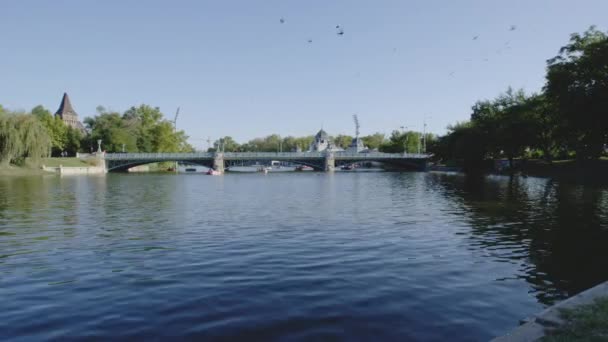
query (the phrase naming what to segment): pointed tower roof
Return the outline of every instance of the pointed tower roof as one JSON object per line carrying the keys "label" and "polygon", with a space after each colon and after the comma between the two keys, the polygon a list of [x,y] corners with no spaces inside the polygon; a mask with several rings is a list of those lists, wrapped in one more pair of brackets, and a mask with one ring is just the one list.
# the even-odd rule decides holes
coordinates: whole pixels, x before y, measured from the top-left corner
{"label": "pointed tower roof", "polygon": [[329,137],[329,135],[322,129],[316,134],[316,138],[319,139],[328,139]]}
{"label": "pointed tower roof", "polygon": [[74,110],[71,104],[69,97],[67,93],[64,93],[61,103],[59,107],[59,108],[55,114],[56,115],[61,116],[59,117],[64,118],[64,115],[72,115],[76,116],[78,115]]}

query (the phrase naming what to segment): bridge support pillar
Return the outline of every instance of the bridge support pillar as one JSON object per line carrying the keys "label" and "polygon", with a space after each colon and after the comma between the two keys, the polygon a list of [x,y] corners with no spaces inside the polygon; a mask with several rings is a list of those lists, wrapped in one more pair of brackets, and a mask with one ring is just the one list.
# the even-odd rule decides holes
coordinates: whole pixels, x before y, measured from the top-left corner
{"label": "bridge support pillar", "polygon": [[224,167],[224,158],[223,153],[216,153],[214,156],[213,165],[213,169],[223,174],[225,170]]}
{"label": "bridge support pillar", "polygon": [[324,162],[324,170],[327,172],[333,172],[335,169],[335,157],[333,153],[329,153],[327,154],[326,154]]}

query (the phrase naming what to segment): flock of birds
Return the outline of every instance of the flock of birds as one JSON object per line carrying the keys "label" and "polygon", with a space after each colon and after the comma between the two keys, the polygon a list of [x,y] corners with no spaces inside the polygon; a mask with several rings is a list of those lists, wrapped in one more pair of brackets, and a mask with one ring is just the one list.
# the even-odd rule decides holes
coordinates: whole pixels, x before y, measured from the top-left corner
{"label": "flock of birds", "polygon": [[[502,54],[504,47],[504,50],[510,50],[511,46],[510,45],[511,41],[510,40],[506,42],[505,43],[503,47],[496,50],[496,54]],[[511,32],[517,30],[517,26],[512,24],[509,28],[510,33]],[[476,35],[472,37],[472,40],[475,41],[479,40],[480,36],[481,35]],[[453,77],[455,73],[454,71],[453,71],[449,73],[449,77]],[[467,62],[471,62],[474,60],[470,58],[468,58],[464,60]],[[489,62],[489,58],[483,58],[484,63],[485,62]]]}
{"label": "flock of birds", "polygon": [[[506,41],[503,47],[496,50],[496,54],[502,54],[503,50],[511,50],[510,41]],[[342,36],[346,33],[341,25],[335,25],[336,35]],[[512,24],[509,28],[510,32],[517,30],[517,26]],[[472,37],[472,41],[478,41],[481,35],[476,35]],[[280,24],[285,24],[286,20],[282,16],[279,20]],[[454,77],[455,71],[449,72],[449,77]],[[314,40],[308,38],[307,43],[311,44]],[[489,62],[489,58],[483,58],[483,62]],[[465,61],[470,62],[474,60],[468,57]],[[397,48],[393,48],[393,53],[397,53]]]}
{"label": "flock of birds", "polygon": [[[336,25],[335,30],[336,28],[336,34],[339,36],[343,36],[345,33],[343,29],[340,25]],[[280,18],[279,22],[282,24],[283,24],[286,22],[284,18]],[[308,39],[307,41],[309,44],[313,42],[313,40],[312,39]]]}

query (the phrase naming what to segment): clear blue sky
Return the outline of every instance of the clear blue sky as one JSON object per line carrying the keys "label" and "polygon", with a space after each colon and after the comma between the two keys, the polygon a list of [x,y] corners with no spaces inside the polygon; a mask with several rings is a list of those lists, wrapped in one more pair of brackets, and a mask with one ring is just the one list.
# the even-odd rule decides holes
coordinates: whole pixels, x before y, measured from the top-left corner
{"label": "clear blue sky", "polygon": [[[178,127],[187,131],[196,147],[206,145],[202,139],[231,135],[240,141],[277,132],[286,135],[314,134],[322,125],[330,134],[353,133],[352,114],[359,114],[363,134],[390,131],[404,125],[421,130],[424,115],[430,116],[428,129],[442,134],[448,124],[468,118],[471,106],[476,100],[493,97],[510,86],[536,92],[544,84],[545,60],[554,56],[567,41],[570,33],[583,31],[593,24],[606,31],[608,0],[598,0],[426,1],[301,0],[179,1],[60,1],[2,0],[0,4],[0,104],[11,109],[30,109],[39,103],[55,112],[64,91],[68,92],[81,118],[94,115],[97,105],[120,111],[142,103],[158,106],[169,117],[181,105]],[[336,34],[336,24],[345,28],[343,37]]]}

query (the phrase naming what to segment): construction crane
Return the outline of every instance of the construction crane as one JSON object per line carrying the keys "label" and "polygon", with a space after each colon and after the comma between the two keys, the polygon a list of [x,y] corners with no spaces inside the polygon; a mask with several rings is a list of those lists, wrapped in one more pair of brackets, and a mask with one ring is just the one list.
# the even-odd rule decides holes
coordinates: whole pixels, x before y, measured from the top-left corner
{"label": "construction crane", "polygon": [[359,131],[360,127],[359,120],[358,121],[358,116],[355,114],[353,114],[353,119],[355,124],[356,130],[356,138],[358,138],[360,133]]}
{"label": "construction crane", "polygon": [[180,109],[180,107],[177,107],[177,108],[174,119],[172,122],[174,125],[174,132],[177,132],[177,128],[176,126],[179,113]]}
{"label": "construction crane", "polygon": [[[177,121],[180,109],[179,105],[177,108],[173,122],[174,126],[174,132],[176,135],[177,131]],[[178,173],[178,169],[179,165],[177,161],[175,163],[175,173]]]}

